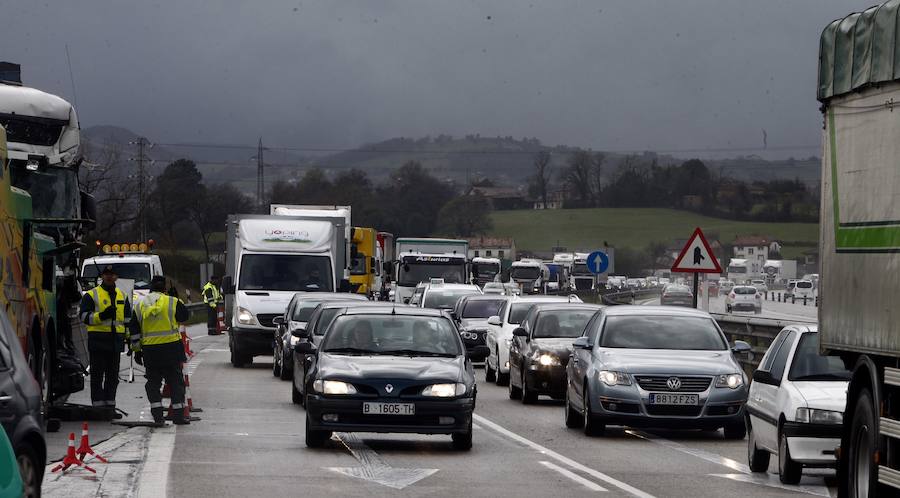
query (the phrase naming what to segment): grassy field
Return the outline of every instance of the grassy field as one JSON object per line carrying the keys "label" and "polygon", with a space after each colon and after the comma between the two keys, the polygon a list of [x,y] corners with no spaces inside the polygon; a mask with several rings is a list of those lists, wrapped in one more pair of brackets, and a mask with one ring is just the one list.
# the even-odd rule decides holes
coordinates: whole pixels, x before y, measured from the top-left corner
{"label": "grassy field", "polygon": [[513,237],[518,250],[539,251],[548,251],[555,246],[566,247],[571,250],[601,248],[605,240],[610,246],[642,249],[652,242],[672,243],[676,239],[687,239],[696,227],[701,227],[708,238],[718,237],[724,244],[729,242],[739,235],[764,235],[783,241],[800,241],[816,243],[818,236],[818,224],[808,223],[772,223],[735,221],[708,217],[688,212],[669,209],[639,208],[598,208],[594,209],[497,211],[492,214],[494,227],[489,236]]}

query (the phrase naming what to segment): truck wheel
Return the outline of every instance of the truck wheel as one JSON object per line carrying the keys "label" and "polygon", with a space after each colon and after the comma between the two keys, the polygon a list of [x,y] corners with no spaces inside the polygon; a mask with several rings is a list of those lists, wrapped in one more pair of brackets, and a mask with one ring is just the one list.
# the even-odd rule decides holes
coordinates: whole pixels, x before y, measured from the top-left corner
{"label": "truck wheel", "polygon": [[852,416],[848,453],[848,476],[849,496],[862,498],[877,495],[877,473],[873,457],[876,449],[875,431],[876,425],[872,396],[869,389],[863,388],[860,392]]}
{"label": "truck wheel", "polygon": [[236,368],[240,368],[244,366],[249,362],[246,357],[247,356],[235,350],[232,345],[230,358],[232,365]]}

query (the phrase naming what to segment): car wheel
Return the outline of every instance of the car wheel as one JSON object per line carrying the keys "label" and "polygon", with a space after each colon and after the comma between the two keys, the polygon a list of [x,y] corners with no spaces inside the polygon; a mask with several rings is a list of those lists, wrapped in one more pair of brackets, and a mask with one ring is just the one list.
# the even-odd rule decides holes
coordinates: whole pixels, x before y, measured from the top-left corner
{"label": "car wheel", "polygon": [[43,474],[44,462],[39,462],[38,453],[34,447],[27,443],[16,451],[16,458],[18,465],[20,474],[23,484],[23,492],[22,496],[26,498],[36,498],[41,496],[41,485]]}
{"label": "car wheel", "polygon": [[303,397],[301,393],[297,390],[296,385],[292,382],[291,388],[292,394],[292,403],[294,404],[303,405]]}
{"label": "car wheel", "polygon": [[485,363],[485,382],[495,382],[496,378],[495,371],[491,368],[488,360],[486,358]]}
{"label": "car wheel", "polygon": [[467,432],[463,433],[451,434],[453,448],[462,451],[467,451],[471,449],[473,444],[473,428],[471,418],[468,425]]}
{"label": "car wheel", "polygon": [[876,475],[876,465],[873,456],[877,448],[875,436],[876,419],[873,410],[872,396],[869,390],[865,388],[860,392],[853,415],[850,431],[850,447],[846,450],[850,453],[847,465],[850,491],[849,496],[877,496],[879,491]]}
{"label": "car wheel", "polygon": [[581,428],[584,421],[581,413],[574,409],[571,404],[569,398],[569,391],[567,387],[565,398],[565,425],[569,428]]}
{"label": "car wheel", "polygon": [[744,422],[741,421],[724,426],[724,435],[725,439],[734,440],[742,440],[746,436],[747,432],[747,428]]}
{"label": "car wheel", "polygon": [[292,364],[292,358],[290,358],[283,354],[280,364],[279,378],[286,381],[293,379],[293,370],[286,367],[288,364]]}
{"label": "car wheel", "polygon": [[282,372],[283,368],[281,359],[281,355],[276,347],[273,352],[273,376],[277,377],[281,377]]}
{"label": "car wheel", "polygon": [[[514,400],[518,400],[522,398],[522,389],[518,387],[514,386],[513,382],[507,378],[508,393],[509,399]],[[499,378],[499,373],[498,376]]]}
{"label": "car wheel", "polygon": [[587,386],[585,386],[583,397],[583,430],[586,436],[593,437],[602,436],[605,431],[605,424],[596,419],[591,409]]}
{"label": "car wheel", "polygon": [[523,404],[533,404],[537,402],[538,398],[538,394],[534,391],[529,389],[528,387],[526,378],[523,371],[521,383],[521,397]]}
{"label": "car wheel", "polygon": [[313,430],[310,426],[309,416],[308,413],[306,419],[305,442],[307,447],[312,448],[322,448],[332,435],[330,431]]}
{"label": "car wheel", "polygon": [[791,458],[786,436],[781,432],[779,432],[779,475],[780,481],[784,484],[796,484],[800,482],[802,474],[802,465]]}
{"label": "car wheel", "polygon": [[746,421],[748,437],[748,461],[749,467],[752,472],[766,472],[769,466],[771,454],[767,451],[758,449],[755,440],[755,434],[748,416]]}
{"label": "car wheel", "polygon": [[504,374],[500,371],[499,362],[499,353],[497,356],[497,367],[495,383],[499,386],[506,386],[509,382],[509,373]]}

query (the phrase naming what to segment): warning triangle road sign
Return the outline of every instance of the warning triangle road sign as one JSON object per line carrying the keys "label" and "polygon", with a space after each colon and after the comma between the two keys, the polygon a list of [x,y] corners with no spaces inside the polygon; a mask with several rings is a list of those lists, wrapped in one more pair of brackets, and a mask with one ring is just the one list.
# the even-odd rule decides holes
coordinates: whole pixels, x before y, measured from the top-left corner
{"label": "warning triangle road sign", "polygon": [[698,226],[682,250],[671,269],[672,272],[709,273],[721,273],[722,271],[718,261],[713,253],[700,228]]}

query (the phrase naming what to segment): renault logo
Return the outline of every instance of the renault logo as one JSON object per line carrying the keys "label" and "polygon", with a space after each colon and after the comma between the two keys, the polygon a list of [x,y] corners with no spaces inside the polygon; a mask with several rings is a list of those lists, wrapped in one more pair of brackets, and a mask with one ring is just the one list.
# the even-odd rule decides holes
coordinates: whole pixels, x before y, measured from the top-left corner
{"label": "renault logo", "polygon": [[671,390],[676,391],[680,389],[681,387],[681,382],[680,378],[676,377],[669,377],[666,383],[667,387]]}
{"label": "renault logo", "polygon": [[393,389],[394,391],[394,386],[391,384],[387,384],[385,387],[385,391],[388,393],[392,393]]}

